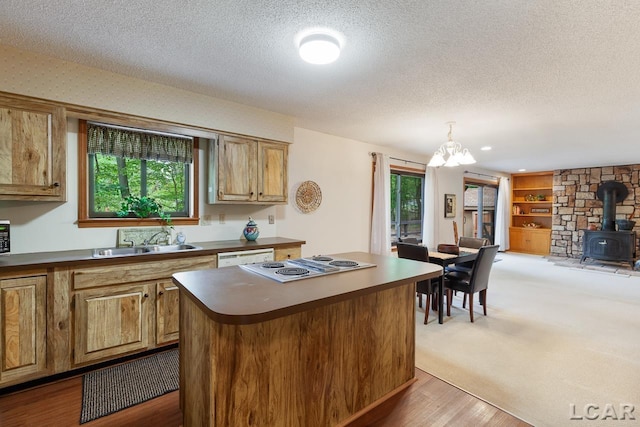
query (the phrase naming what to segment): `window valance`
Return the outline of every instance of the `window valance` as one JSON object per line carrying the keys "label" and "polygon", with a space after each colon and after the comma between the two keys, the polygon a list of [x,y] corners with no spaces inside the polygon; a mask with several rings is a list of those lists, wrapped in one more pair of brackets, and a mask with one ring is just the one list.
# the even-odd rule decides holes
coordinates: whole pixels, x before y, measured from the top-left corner
{"label": "window valance", "polygon": [[92,154],[97,153],[128,158],[152,160],[160,160],[187,163],[193,163],[193,139],[185,136],[147,132],[142,130],[88,122],[87,125],[88,153]]}

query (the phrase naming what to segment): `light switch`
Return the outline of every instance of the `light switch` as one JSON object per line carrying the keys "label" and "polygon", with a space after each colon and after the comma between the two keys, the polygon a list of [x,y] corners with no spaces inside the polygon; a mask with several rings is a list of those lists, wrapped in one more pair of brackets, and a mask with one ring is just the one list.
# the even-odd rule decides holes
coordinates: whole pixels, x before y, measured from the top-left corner
{"label": "light switch", "polygon": [[221,224],[225,224],[225,215],[224,213],[220,213],[219,216],[219,223]]}
{"label": "light switch", "polygon": [[270,224],[274,224],[275,222],[275,220],[274,215],[268,215],[268,223]]}

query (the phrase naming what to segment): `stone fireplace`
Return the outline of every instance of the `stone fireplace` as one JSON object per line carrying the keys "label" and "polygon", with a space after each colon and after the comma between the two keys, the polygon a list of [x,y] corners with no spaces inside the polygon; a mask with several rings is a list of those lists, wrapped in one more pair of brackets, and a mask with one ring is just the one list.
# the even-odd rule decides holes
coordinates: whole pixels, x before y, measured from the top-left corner
{"label": "stone fireplace", "polygon": [[[625,219],[634,214],[634,218],[637,222],[636,206],[640,206],[640,164],[632,165],[558,170],[554,171],[553,184],[553,217],[551,237],[551,255],[578,258],[582,256],[582,245],[583,231],[592,225],[600,230],[603,219],[603,203],[596,195],[599,185],[606,181],[620,181],[629,189],[629,196],[621,203],[616,205],[615,212],[617,219]],[[640,227],[636,223],[635,232],[640,231]]]}

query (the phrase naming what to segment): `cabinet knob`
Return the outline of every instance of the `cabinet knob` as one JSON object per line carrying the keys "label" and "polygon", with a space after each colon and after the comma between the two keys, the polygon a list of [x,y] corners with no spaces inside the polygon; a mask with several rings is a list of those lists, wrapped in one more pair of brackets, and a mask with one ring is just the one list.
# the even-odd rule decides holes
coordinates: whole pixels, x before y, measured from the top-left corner
{"label": "cabinet knob", "polygon": [[260,191],[259,196],[262,196],[264,194],[261,192]]}
{"label": "cabinet knob", "polygon": [[144,298],[148,298],[149,296],[146,292],[143,296]]}
{"label": "cabinet knob", "polygon": [[605,241],[601,241],[597,243],[601,245],[605,245],[608,243]]}
{"label": "cabinet knob", "polygon": [[250,192],[250,195],[253,196],[254,194],[254,192]]}
{"label": "cabinet knob", "polygon": [[164,293],[164,291],[161,291],[157,294],[159,295],[163,295]]}
{"label": "cabinet knob", "polygon": [[54,182],[53,185],[53,187],[60,187],[60,183],[58,182]]}

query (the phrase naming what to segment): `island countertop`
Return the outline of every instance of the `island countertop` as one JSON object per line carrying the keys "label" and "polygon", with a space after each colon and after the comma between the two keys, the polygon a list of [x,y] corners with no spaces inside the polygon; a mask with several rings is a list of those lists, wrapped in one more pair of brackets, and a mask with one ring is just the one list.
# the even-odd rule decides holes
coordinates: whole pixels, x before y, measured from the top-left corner
{"label": "island countertop", "polygon": [[438,277],[442,275],[442,267],[438,265],[360,252],[350,252],[331,255],[336,257],[376,264],[374,267],[314,277],[283,283],[246,271],[237,266],[206,270],[177,273],[173,275],[173,282],[214,321],[226,324],[252,324],[282,317],[379,291],[414,282]]}

